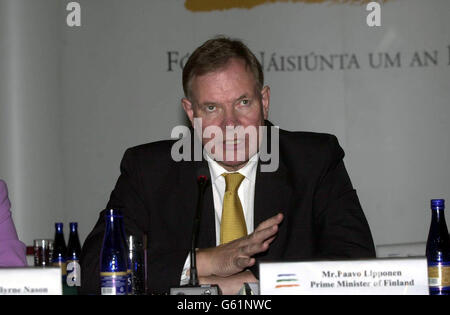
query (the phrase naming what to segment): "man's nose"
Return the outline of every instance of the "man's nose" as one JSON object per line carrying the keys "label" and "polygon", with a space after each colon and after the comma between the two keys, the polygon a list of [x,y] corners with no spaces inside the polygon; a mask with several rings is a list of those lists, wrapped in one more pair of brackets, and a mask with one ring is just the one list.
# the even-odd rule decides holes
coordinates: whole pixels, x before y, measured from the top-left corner
{"label": "man's nose", "polygon": [[226,126],[230,126],[234,127],[239,125],[239,121],[238,116],[234,108],[227,108],[225,111],[223,122],[223,124],[226,128]]}

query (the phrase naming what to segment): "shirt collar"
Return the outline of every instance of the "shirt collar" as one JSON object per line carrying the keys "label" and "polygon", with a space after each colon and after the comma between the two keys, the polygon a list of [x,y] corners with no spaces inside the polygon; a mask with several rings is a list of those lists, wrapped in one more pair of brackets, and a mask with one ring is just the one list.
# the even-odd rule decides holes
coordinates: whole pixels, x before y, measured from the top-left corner
{"label": "shirt collar", "polygon": [[[237,171],[239,173],[245,176],[250,181],[254,182],[256,177],[256,171],[259,158],[258,153],[255,153],[249,160],[246,165]],[[218,178],[224,173],[235,173],[232,171],[228,171],[211,158],[208,154],[205,154],[208,163],[212,178],[214,181]]]}

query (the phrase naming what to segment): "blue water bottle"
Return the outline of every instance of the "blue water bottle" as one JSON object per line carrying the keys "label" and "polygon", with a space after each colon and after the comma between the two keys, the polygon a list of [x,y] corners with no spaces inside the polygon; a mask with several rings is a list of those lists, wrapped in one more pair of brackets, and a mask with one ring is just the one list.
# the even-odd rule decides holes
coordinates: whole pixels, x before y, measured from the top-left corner
{"label": "blue water bottle", "polygon": [[431,202],[432,217],[426,248],[426,254],[428,265],[429,291],[431,295],[448,295],[450,292],[450,240],[444,214],[445,202],[443,199],[433,199]]}
{"label": "blue water bottle", "polygon": [[81,246],[78,235],[78,224],[75,222],[70,222],[70,231],[68,244],[67,249],[67,257],[66,255],[67,263],[66,268],[67,272],[66,279],[66,284],[70,289],[67,290],[68,294],[77,294],[77,287],[81,287],[81,271],[80,262]]}
{"label": "blue water bottle", "polygon": [[106,211],[105,219],[106,221],[106,226],[102,249],[100,255],[101,295],[127,295],[128,291],[128,261],[127,252],[122,233],[123,227],[121,226],[123,217],[118,209],[110,209]]}
{"label": "blue water bottle", "polygon": [[66,287],[66,257],[67,249],[64,236],[63,229],[63,223],[59,222],[55,223],[55,227],[54,246],[52,256],[52,266],[61,268],[62,278],[63,292]]}

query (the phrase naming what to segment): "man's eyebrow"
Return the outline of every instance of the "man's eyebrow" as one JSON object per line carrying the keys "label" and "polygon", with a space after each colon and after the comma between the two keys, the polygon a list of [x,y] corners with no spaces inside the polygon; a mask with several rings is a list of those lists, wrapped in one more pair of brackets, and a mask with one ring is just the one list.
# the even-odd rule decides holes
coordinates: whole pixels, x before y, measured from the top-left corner
{"label": "man's eyebrow", "polygon": [[[219,105],[219,103],[212,101],[204,101],[206,102],[197,103],[197,104],[202,106],[217,105],[215,106]],[[244,94],[234,100],[234,102],[237,102],[241,100],[247,98],[251,98],[246,94]]]}
{"label": "man's eyebrow", "polygon": [[199,103],[197,104],[203,106],[218,105],[218,103],[210,101],[204,101],[206,102]]}
{"label": "man's eyebrow", "polygon": [[236,102],[246,98],[251,98],[246,94],[241,95],[239,98],[238,98],[234,101]]}

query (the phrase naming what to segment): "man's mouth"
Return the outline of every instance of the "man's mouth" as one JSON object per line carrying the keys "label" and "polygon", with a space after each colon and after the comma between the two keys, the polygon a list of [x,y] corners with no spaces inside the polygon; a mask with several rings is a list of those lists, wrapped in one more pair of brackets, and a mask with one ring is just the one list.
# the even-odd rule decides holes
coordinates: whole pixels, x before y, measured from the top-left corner
{"label": "man's mouth", "polygon": [[227,145],[237,145],[241,144],[244,140],[238,139],[234,139],[236,140],[228,140],[224,141],[224,144]]}

